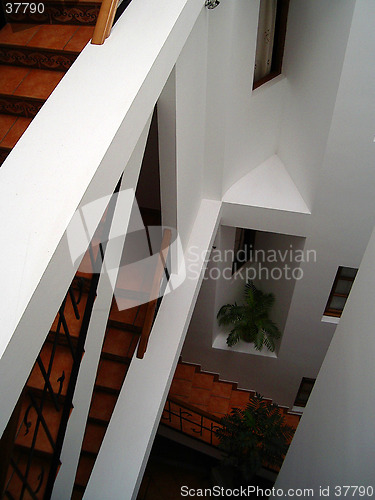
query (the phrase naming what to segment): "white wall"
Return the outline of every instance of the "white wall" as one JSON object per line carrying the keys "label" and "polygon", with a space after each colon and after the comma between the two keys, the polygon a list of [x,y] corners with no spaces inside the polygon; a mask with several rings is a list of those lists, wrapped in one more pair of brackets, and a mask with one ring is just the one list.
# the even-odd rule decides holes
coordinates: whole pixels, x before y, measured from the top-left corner
{"label": "white wall", "polygon": [[259,0],[236,0],[228,2],[221,2],[219,7],[209,13],[209,29],[207,105],[207,140],[205,178],[205,192],[210,196],[217,198],[242,176],[276,153],[285,91],[285,81],[281,77],[252,92],[259,6]]}
{"label": "white wall", "polygon": [[[207,319],[203,319],[205,296],[211,297],[211,292],[202,290],[187,339],[189,347],[187,361],[202,363],[202,368],[217,372],[233,370],[232,381],[238,372],[251,373],[247,385],[284,405],[292,406],[302,377],[316,378],[336,327],[321,321],[324,310],[338,266],[358,267],[372,230],[375,213],[375,200],[373,195],[375,152],[373,140],[375,108],[375,68],[370,63],[375,47],[375,37],[371,21],[375,15],[375,4],[369,0],[355,2],[348,1],[338,2],[304,2],[297,0],[291,3],[291,15],[288,28],[285,70],[288,98],[284,110],[283,127],[278,152],[301,193],[312,207],[311,215],[240,205],[233,203],[224,203],[222,221],[226,225],[296,235],[306,238],[305,249],[316,251],[318,261],[302,264],[304,278],[296,283],[282,342],[277,359],[263,359],[243,354],[235,361],[226,353],[222,353],[211,362],[208,354]],[[234,176],[242,169],[237,157],[230,166]],[[251,143],[253,136],[250,132],[246,143]],[[331,52],[335,47],[338,51],[334,58]],[[320,65],[325,71],[324,77],[320,72]],[[246,22],[251,22],[250,11]],[[306,31],[300,33],[307,22]],[[297,37],[303,34],[302,43]],[[304,54],[299,53],[302,44]]]}
{"label": "white wall", "polygon": [[[218,326],[216,316],[221,306],[228,303],[242,303],[245,283],[248,275],[263,292],[275,294],[275,303],[270,315],[283,334],[296,281],[292,276],[292,270],[300,264],[290,260],[290,249],[294,252],[304,248],[304,238],[257,231],[254,248],[265,251],[265,261],[262,254],[253,254],[253,259],[243,266],[235,275],[231,276],[232,261],[230,251],[234,249],[235,227],[220,226],[200,293],[182,353],[183,360],[200,363],[203,369],[219,373],[222,379],[238,382],[239,387],[256,390],[267,395],[273,394],[280,397],[280,393],[274,391],[275,378],[272,370],[276,368],[277,362],[276,358],[278,349],[273,354],[264,348],[260,354],[252,345],[242,342],[231,348],[226,347],[226,340],[229,330]],[[287,274],[283,273],[281,279],[273,280],[271,274],[275,268],[283,268],[286,264],[289,268]],[[282,255],[287,251],[285,262],[277,255],[277,262],[273,262],[274,254],[268,251],[274,249]],[[270,372],[267,376],[259,377],[261,372],[265,373]]]}
{"label": "white wall", "polygon": [[[375,451],[373,439],[373,422],[375,394],[375,386],[373,382],[375,375],[374,359],[375,355],[375,344],[374,335],[375,313],[372,297],[375,286],[375,231],[366,251],[339,325],[333,339],[295,436],[275,486],[281,488],[314,488],[316,497],[320,486],[330,487],[330,498],[345,496],[335,494],[335,486],[351,485],[374,486],[374,475]],[[354,495],[351,488],[350,494],[359,499],[358,492]],[[365,493],[364,498],[369,498],[374,495]]]}
{"label": "white wall", "polygon": [[283,115],[278,153],[280,159],[284,162],[307,204],[311,209],[321,167],[341,73],[355,0],[316,0],[312,1],[297,0],[290,2],[283,66],[283,70],[288,82],[285,106]]}

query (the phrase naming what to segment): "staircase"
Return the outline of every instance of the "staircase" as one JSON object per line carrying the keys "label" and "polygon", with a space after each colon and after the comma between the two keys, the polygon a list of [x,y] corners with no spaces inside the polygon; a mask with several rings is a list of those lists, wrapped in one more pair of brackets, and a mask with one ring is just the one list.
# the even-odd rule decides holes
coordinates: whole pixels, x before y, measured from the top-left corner
{"label": "staircase", "polygon": [[147,304],[119,312],[115,302],[113,302],[101,353],[99,365],[82,447],[75,482],[72,499],[76,500],[82,498],[108,425],[123,382],[138,342],[145,316]]}
{"label": "staircase", "polygon": [[[0,444],[1,466],[5,473],[5,477],[0,477],[0,491],[5,492],[2,498],[19,499],[49,499],[60,463],[60,452],[58,447],[63,441],[66,425],[70,414],[74,409],[71,400],[75,387],[70,388],[70,382],[78,373],[80,362],[84,354],[84,340],[82,330],[86,309],[95,298],[92,287],[96,276],[87,272],[91,265],[89,250],[85,256],[50,331],[32,370]],[[143,325],[147,322],[148,302],[138,305],[137,293],[144,296],[154,280],[146,268],[147,276],[137,275],[138,283],[121,282],[121,271],[116,287],[116,296],[122,292],[131,298],[121,298],[121,310],[118,309],[117,302],[113,299],[102,348],[74,485],[73,500],[82,498],[125,377],[139,340]],[[143,220],[148,225],[160,225],[160,214],[144,211]],[[101,222],[94,237],[92,247],[94,260],[98,254],[98,245],[105,223]],[[125,285],[134,285],[130,291]]]}
{"label": "staircase", "polygon": [[[55,453],[58,446],[61,424],[64,420],[64,413],[73,410],[67,395],[69,390],[70,382],[74,377],[73,372],[77,370],[82,354],[79,345],[79,338],[88,297],[87,288],[88,282],[84,283],[81,279],[75,278],[46,339],[2,438],[1,447],[3,475],[4,498],[16,499],[27,498],[40,499],[44,497],[47,488],[53,485],[54,476],[59,466],[58,458]],[[4,444],[4,436],[10,440]]]}
{"label": "staircase", "polygon": [[[0,31],[0,165],[1,165],[54,89],[92,36],[101,3],[100,1],[47,1],[34,4],[22,4],[16,13],[17,4],[13,2],[11,12],[5,15],[7,23]],[[24,5],[33,5],[40,6],[41,13],[32,13],[30,8],[25,9]]]}
{"label": "staircase", "polygon": [[[161,422],[169,427],[209,445],[217,446],[219,441],[215,434],[215,430],[220,424],[220,419],[234,408],[245,408],[251,398],[255,396],[255,391],[239,389],[236,383],[219,380],[219,375],[202,371],[200,366],[180,361],[176,369],[162,417]],[[291,412],[288,407],[280,407],[285,422],[296,431],[301,415]],[[264,399],[271,404],[272,400]]]}
{"label": "staircase", "polygon": [[[219,375],[203,371],[199,365],[184,362],[180,361],[178,365],[170,388],[169,395],[174,397],[208,413],[219,418],[230,412],[232,408],[245,408],[250,399],[255,395],[255,391],[251,391],[238,388],[237,383],[224,381],[220,380]],[[280,407],[287,424],[296,429],[300,419],[300,415],[290,412],[289,408],[285,407]]]}

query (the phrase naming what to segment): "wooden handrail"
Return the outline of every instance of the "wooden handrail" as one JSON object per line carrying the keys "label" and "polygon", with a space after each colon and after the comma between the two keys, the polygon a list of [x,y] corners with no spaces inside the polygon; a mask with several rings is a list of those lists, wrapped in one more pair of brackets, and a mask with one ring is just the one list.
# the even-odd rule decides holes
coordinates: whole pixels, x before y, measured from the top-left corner
{"label": "wooden handrail", "polygon": [[164,273],[172,234],[170,229],[164,230],[162,242],[157,264],[151,289],[150,298],[155,297],[147,305],[146,315],[137,351],[136,358],[142,359],[146,350],[152,326],[158,299],[161,282]]}
{"label": "wooden handrail", "polygon": [[95,27],[93,35],[91,42],[93,44],[99,45],[103,44],[105,40],[109,35],[112,28],[113,23],[119,0],[103,0],[101,6]]}

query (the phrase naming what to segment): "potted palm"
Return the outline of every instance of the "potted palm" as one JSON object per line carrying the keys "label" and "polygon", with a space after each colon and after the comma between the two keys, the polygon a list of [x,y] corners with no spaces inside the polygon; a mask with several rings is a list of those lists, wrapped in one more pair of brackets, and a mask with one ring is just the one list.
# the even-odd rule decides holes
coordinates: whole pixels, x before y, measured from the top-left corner
{"label": "potted palm", "polygon": [[231,471],[232,478],[231,482],[235,485],[251,482],[262,465],[280,467],[293,435],[293,429],[286,424],[281,410],[277,405],[263,399],[262,395],[256,394],[250,401],[245,408],[233,408],[231,413],[221,418],[221,427],[216,428],[215,432],[219,439],[219,447],[224,453],[223,466]]}
{"label": "potted palm", "polygon": [[264,345],[269,350],[273,352],[276,346],[276,340],[280,338],[281,333],[275,323],[269,317],[269,312],[274,303],[275,299],[273,293],[265,293],[255,287],[252,281],[248,281],[245,286],[244,297],[244,304],[240,305],[236,303],[223,305],[220,309],[217,315],[218,322],[220,326],[232,326],[226,341],[227,345],[231,347],[236,344],[241,340],[254,344],[255,349],[261,351]]}

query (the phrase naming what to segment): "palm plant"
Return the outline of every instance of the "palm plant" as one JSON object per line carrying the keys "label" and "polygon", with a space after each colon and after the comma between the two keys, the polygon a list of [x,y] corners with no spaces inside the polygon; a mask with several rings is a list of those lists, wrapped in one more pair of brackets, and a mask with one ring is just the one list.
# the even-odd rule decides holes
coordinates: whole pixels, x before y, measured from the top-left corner
{"label": "palm plant", "polygon": [[250,401],[244,409],[236,408],[232,409],[231,413],[223,417],[220,422],[222,426],[214,430],[220,441],[219,447],[225,452],[224,465],[228,466],[237,471],[237,483],[242,478],[249,482],[263,465],[280,467],[293,435],[293,429],[286,424],[281,410],[277,405],[263,400],[262,395],[256,394]]}
{"label": "palm plant", "polygon": [[223,305],[218,312],[217,317],[220,326],[233,326],[226,341],[228,346],[232,346],[236,344],[241,340],[247,342],[254,343],[255,348],[260,351],[264,344],[268,350],[273,352],[276,346],[275,341],[280,338],[281,334],[277,326],[269,317],[269,312],[274,303],[275,299],[273,293],[265,293],[255,287],[252,281],[248,281],[245,286],[244,299],[245,304],[239,305],[236,303]]}

